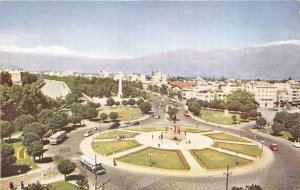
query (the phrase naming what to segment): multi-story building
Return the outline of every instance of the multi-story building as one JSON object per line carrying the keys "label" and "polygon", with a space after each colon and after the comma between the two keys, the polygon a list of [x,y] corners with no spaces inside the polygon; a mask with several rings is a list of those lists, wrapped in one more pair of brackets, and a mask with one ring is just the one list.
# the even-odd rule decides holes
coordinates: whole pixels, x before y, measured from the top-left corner
{"label": "multi-story building", "polygon": [[163,84],[167,85],[167,75],[165,74],[163,74],[159,71],[157,71],[150,76],[150,80],[151,84],[159,86],[163,85]]}
{"label": "multi-story building", "polygon": [[97,77],[104,78],[109,78],[109,72],[104,71],[100,71],[97,73]]}
{"label": "multi-story building", "polygon": [[300,83],[296,82],[291,80],[292,81],[288,81],[289,84],[292,92],[292,103],[296,105],[300,105]]}
{"label": "multi-story building", "polygon": [[11,79],[13,84],[20,85],[22,85],[21,76],[21,74],[22,70],[4,70],[7,72],[11,75]]}

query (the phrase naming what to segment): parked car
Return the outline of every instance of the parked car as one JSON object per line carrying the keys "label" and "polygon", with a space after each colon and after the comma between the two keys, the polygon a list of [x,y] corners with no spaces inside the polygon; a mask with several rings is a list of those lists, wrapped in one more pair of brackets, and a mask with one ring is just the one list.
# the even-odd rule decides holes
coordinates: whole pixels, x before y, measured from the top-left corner
{"label": "parked car", "polygon": [[257,125],[255,125],[251,128],[254,129],[259,129],[259,126]]}
{"label": "parked car", "polygon": [[89,130],[84,133],[84,137],[87,137],[93,134],[94,133],[90,130]]}
{"label": "parked car", "polygon": [[116,129],[120,127],[120,123],[118,122],[114,122],[116,123],[111,124],[110,129]]}
{"label": "parked car", "polygon": [[161,117],[158,115],[153,118],[155,119],[159,119]]}
{"label": "parked car", "polygon": [[139,125],[141,123],[139,121],[135,121],[134,120],[133,125]]}
{"label": "parked car", "polygon": [[276,144],[272,144],[268,146],[270,147],[269,148],[274,151],[278,151],[279,149],[278,150],[278,145]]}
{"label": "parked car", "polygon": [[297,148],[300,148],[300,143],[298,142],[299,143],[296,142],[291,144],[293,145],[293,146]]}

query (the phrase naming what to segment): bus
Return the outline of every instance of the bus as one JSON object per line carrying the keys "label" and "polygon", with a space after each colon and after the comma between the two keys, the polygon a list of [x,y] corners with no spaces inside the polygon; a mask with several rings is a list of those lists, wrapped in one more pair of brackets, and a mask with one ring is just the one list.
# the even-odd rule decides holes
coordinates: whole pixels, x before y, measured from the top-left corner
{"label": "bus", "polygon": [[59,131],[57,132],[51,136],[50,136],[49,140],[50,138],[50,143],[51,145],[55,145],[60,143],[64,141],[65,140],[67,136],[66,137],[66,132],[64,131]]}
{"label": "bus", "polygon": [[95,165],[95,160],[86,155],[82,155],[79,160],[82,167],[83,167],[95,174],[97,174],[97,175],[106,173],[104,168],[103,168],[101,163],[97,162]]}

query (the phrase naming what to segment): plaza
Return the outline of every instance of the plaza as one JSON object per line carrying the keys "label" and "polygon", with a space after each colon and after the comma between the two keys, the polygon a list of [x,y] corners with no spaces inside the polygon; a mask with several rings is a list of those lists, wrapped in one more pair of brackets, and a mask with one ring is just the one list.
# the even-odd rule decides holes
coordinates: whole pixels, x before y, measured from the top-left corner
{"label": "plaza", "polygon": [[273,158],[273,155],[269,149],[262,150],[260,144],[250,139],[245,138],[215,130],[207,130],[188,127],[177,127],[177,128],[165,126],[154,126],[140,127],[132,127],[114,130],[109,130],[87,138],[82,141],[80,145],[81,151],[92,158],[96,153],[98,159],[102,162],[104,166],[113,166],[118,169],[135,173],[150,173],[155,175],[194,176],[220,176],[227,166],[237,175],[259,170],[267,166]]}

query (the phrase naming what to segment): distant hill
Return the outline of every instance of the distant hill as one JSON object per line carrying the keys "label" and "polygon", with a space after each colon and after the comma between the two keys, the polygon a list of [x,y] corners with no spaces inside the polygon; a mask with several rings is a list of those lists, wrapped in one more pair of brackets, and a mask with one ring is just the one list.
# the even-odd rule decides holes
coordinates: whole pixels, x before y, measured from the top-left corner
{"label": "distant hill", "polygon": [[300,81],[300,43],[281,43],[267,44],[259,46],[253,46],[237,50],[215,50],[202,52],[188,49],[166,52],[130,59],[96,59],[67,56],[32,54],[16,53],[0,52],[1,57],[0,64],[3,63],[10,67],[23,68],[27,70],[44,70],[65,71],[96,72],[100,70],[106,70],[110,72],[115,72],[120,71],[127,72],[150,73],[155,70],[159,70],[170,75],[198,76],[215,77],[222,77],[248,79],[281,79],[291,77]]}

